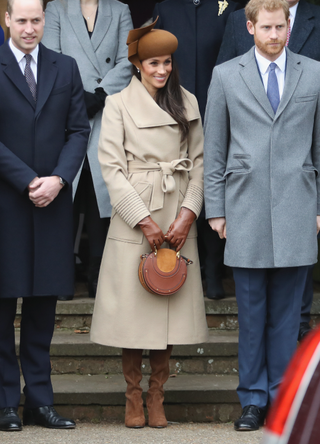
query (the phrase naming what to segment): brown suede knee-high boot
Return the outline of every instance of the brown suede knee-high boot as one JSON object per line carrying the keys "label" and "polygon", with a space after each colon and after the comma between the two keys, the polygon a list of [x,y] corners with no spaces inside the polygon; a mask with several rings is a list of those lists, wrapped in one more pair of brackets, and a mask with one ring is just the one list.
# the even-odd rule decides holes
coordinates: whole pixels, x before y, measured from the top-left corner
{"label": "brown suede knee-high boot", "polygon": [[142,378],[141,366],[142,362],[142,354],[143,350],[139,349],[122,349],[122,362],[123,372],[127,385],[126,398],[125,425],[131,428],[141,428],[145,426],[145,420],[142,396],[142,389],[140,386],[140,382]]}
{"label": "brown suede knee-high boot", "polygon": [[164,397],[164,393],[163,384],[169,379],[169,361],[173,346],[172,345],[168,345],[166,350],[150,350],[150,355],[149,355],[152,372],[149,381],[149,389],[147,393],[147,400],[146,400],[148,412],[148,423],[150,427],[161,428],[168,426],[163,405]]}

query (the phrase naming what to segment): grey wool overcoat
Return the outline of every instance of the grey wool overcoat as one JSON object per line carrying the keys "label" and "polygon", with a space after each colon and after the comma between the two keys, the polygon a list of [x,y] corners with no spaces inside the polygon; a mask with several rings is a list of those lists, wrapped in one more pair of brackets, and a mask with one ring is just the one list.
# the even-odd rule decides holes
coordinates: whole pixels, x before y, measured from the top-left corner
{"label": "grey wool overcoat", "polygon": [[320,166],[320,111],[319,106],[320,80],[320,63],[287,50],[287,63],[284,90],[276,115],[272,110],[259,74],[253,47],[249,52],[215,68],[210,86],[205,121],[205,205],[207,218],[226,217],[227,239],[225,253],[225,263],[232,267],[262,268],[307,266],[317,261],[317,237],[316,216],[320,214],[320,178],[318,174]]}
{"label": "grey wool overcoat", "polygon": [[101,266],[91,330],[91,340],[101,344],[125,348],[164,349],[170,344],[200,343],[207,340],[207,329],[197,247],[196,223],[192,226],[181,253],[194,261],[188,268],[187,281],[180,291],[170,296],[154,296],[143,288],[138,279],[138,270],[141,254],[150,252],[150,246],[137,223],[149,214],[165,233],[180,211],[181,206],[188,208],[198,215],[201,210],[203,198],[203,135],[200,115],[195,97],[182,89],[190,128],[189,137],[181,143],[181,134],[175,120],[157,105],[140,81],[134,77],[129,86],[120,93],[107,98],[102,121],[102,128],[99,145],[99,157],[103,175],[109,191],[113,210],[108,236]]}
{"label": "grey wool overcoat", "polygon": [[[108,95],[119,92],[128,85],[131,77],[131,65],[127,58],[127,50],[126,41],[129,30],[133,28],[129,7],[115,0],[99,0],[97,21],[91,39],[89,37],[80,6],[80,0],[54,0],[47,4],[45,15],[45,28],[42,42],[46,46],[55,51],[72,56],[77,61],[85,91],[93,93],[97,87],[102,87]],[[101,217],[110,217],[112,210],[108,193],[102,176],[98,158],[98,143],[101,126],[102,111],[100,111],[90,120],[91,130],[87,152],[100,214]],[[73,193],[75,194],[80,175],[80,169],[73,184]]]}

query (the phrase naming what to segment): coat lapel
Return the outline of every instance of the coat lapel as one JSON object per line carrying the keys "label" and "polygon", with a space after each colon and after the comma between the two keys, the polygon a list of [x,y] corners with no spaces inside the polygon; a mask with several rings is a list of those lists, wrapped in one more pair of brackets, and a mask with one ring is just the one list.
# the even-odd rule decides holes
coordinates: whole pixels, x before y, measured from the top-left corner
{"label": "coat lapel", "polygon": [[310,34],[314,28],[314,15],[307,2],[300,0],[298,6],[294,24],[290,38],[288,48],[295,53],[299,53],[299,52],[308,38]]}
{"label": "coat lapel", "polygon": [[23,74],[18,64],[16,59],[9,46],[7,41],[3,47],[3,51],[1,59],[1,64],[3,67],[3,71],[7,76],[10,81],[15,84],[15,85],[27,100],[34,109],[35,107],[35,103],[27,83]]}
{"label": "coat lapel", "polygon": [[109,2],[101,1],[100,0],[99,5],[98,17],[95,26],[94,31],[91,38],[91,44],[95,52],[101,43],[109,28],[112,20],[112,14]]}
{"label": "coat lapel", "polygon": [[54,53],[48,51],[41,43],[39,46],[38,77],[37,92],[36,117],[40,113],[50,94],[53,88],[57,74],[57,69],[55,63]]}
{"label": "coat lapel", "polygon": [[276,120],[281,114],[284,110],[288,104],[296,88],[302,72],[300,57],[295,54],[291,53],[290,50],[286,50],[287,54],[286,73],[283,94],[277,111],[275,116]]}
{"label": "coat lapel", "polygon": [[272,119],[274,119],[274,113],[268,98],[265,91],[262,80],[260,76],[259,71],[255,57],[254,52],[254,46],[251,50],[242,56],[239,62],[240,68],[240,74],[245,83],[257,101]]}
{"label": "coat lapel", "polygon": [[[167,112],[160,108],[147,91],[140,81],[134,76],[133,77],[128,87],[121,92],[121,96],[126,109],[133,121],[138,128],[146,128],[170,125],[177,125],[177,123]],[[187,115],[189,121],[200,118],[200,114],[198,109],[194,109],[189,101],[185,100],[185,103]]]}
{"label": "coat lapel", "polygon": [[[79,42],[87,56],[95,68],[99,70],[99,64],[93,48],[93,46],[86,27],[82,13],[79,0],[68,0],[67,8],[67,12],[70,22],[75,34],[78,38]],[[99,22],[100,8],[100,4],[99,7],[98,20]],[[104,3],[103,1],[99,4]]]}

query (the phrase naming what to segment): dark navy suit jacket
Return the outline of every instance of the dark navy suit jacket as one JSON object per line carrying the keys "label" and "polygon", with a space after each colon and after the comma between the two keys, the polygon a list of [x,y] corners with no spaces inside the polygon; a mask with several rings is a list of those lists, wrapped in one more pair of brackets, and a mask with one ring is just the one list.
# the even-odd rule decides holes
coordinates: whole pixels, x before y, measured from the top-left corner
{"label": "dark navy suit jacket", "polygon": [[[297,10],[293,28],[290,38],[288,48],[292,51],[318,61],[320,61],[320,6],[308,3],[304,0],[300,0]],[[216,64],[220,64],[245,53],[254,45],[254,38],[247,30],[245,13],[243,9],[230,14]]]}
{"label": "dark navy suit jacket", "polygon": [[[37,87],[37,102],[35,103],[23,74],[7,41],[0,48],[0,242],[0,298],[15,298],[29,296],[64,295],[73,293],[73,232],[72,209],[72,182],[85,155],[90,128],[84,103],[83,88],[78,68],[74,59],[47,49],[40,42],[39,49]],[[33,205],[28,196],[28,185],[36,176],[41,177],[56,175],[66,180],[67,184],[60,192],[54,201],[44,208],[38,208]]]}

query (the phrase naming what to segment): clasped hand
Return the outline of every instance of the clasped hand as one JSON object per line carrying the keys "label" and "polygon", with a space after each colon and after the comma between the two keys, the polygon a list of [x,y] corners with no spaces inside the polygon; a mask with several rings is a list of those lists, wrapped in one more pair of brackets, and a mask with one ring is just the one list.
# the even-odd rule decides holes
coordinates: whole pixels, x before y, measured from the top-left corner
{"label": "clasped hand", "polygon": [[142,231],[144,235],[147,239],[153,252],[156,246],[158,250],[165,241],[169,243],[171,247],[175,248],[177,252],[182,248],[187,238],[190,229],[192,224],[196,217],[194,213],[190,210],[183,207],[180,212],[177,218],[170,226],[165,236],[162,231],[158,225],[152,220],[150,216],[146,217],[138,224]]}
{"label": "clasped hand", "polygon": [[28,187],[29,193],[29,199],[33,202],[36,207],[42,208],[48,206],[57,196],[63,185],[60,184],[60,180],[58,176],[49,176],[47,177],[43,177],[39,178],[37,177],[30,183]]}

